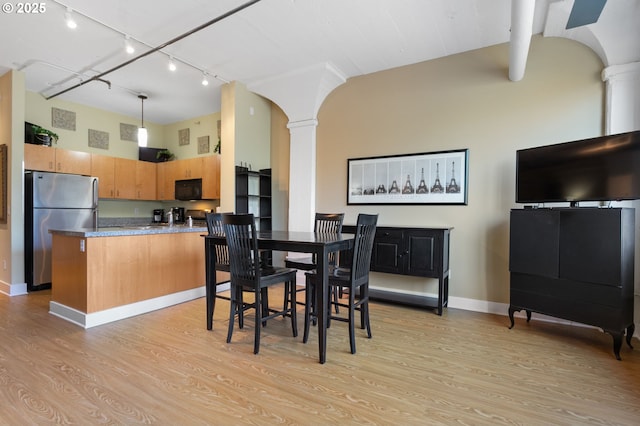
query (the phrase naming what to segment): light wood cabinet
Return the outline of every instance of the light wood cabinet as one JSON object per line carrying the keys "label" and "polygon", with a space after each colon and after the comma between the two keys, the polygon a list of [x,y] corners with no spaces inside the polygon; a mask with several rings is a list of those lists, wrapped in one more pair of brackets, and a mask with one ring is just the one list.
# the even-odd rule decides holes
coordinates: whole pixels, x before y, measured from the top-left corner
{"label": "light wood cabinet", "polygon": [[112,157],[95,154],[91,155],[91,175],[99,178],[99,198],[155,200],[156,200],[156,164],[154,163],[121,158]]}
{"label": "light wood cabinet", "polygon": [[136,160],[121,158],[115,158],[115,165],[114,169],[115,173],[115,198],[120,199],[135,199],[136,191]]}
{"label": "light wood cabinet", "polygon": [[186,179],[202,179],[203,199],[218,199],[220,195],[220,154],[159,163],[154,163],[75,151],[66,150],[31,144],[25,144],[25,169],[43,171],[77,174],[99,177],[99,199],[175,200],[175,181]]}
{"label": "light wood cabinet", "polygon": [[157,200],[157,190],[156,177],[157,173],[156,168],[156,163],[141,161],[136,161],[136,168],[135,185],[136,189],[136,199],[145,200]]}
{"label": "light wood cabinet", "polygon": [[55,155],[56,159],[56,168],[55,172],[83,175],[89,176],[91,173],[91,154],[87,152],[74,151],[61,149],[56,149]]}
{"label": "light wood cabinet", "polygon": [[85,152],[73,151],[32,144],[25,144],[24,151],[25,169],[50,172],[66,173],[84,175],[91,175],[91,155]]}
{"label": "light wood cabinet", "polygon": [[99,198],[115,198],[115,158],[108,156],[96,154],[91,154],[91,175],[99,178]]}
{"label": "light wood cabinet", "polygon": [[[172,233],[123,236],[91,237],[69,236],[57,233],[52,235],[52,291],[51,300],[55,303],[77,310],[84,314],[89,314],[199,288],[205,284],[205,261],[200,232]],[[181,256],[175,256],[175,252],[181,253]],[[169,246],[173,250],[165,250]]]}
{"label": "light wood cabinet", "polygon": [[30,144],[24,144],[24,161],[26,170],[32,170],[54,172],[55,170],[55,148],[45,146]]}
{"label": "light wood cabinet", "polygon": [[216,155],[200,157],[182,160],[178,160],[162,163],[158,163],[158,177],[157,181],[158,189],[158,199],[163,200],[175,200],[175,181],[186,179],[202,179],[203,199],[218,199],[220,196],[220,155]]}
{"label": "light wood cabinet", "polygon": [[175,200],[175,183],[176,167],[177,161],[170,161],[170,162],[157,163],[157,195],[159,200]]}
{"label": "light wood cabinet", "polygon": [[202,159],[205,157],[197,157],[189,159],[178,160],[174,162],[177,166],[175,178],[176,180],[189,179],[196,179],[202,177],[203,163]]}
{"label": "light wood cabinet", "polygon": [[220,199],[220,155],[216,154],[211,156],[202,157],[202,173],[201,171],[202,182],[203,198],[208,199]]}

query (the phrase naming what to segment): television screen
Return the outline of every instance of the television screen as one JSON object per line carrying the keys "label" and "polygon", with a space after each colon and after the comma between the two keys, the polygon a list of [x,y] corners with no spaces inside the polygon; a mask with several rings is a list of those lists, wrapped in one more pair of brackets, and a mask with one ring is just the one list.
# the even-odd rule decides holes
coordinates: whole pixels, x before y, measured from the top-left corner
{"label": "television screen", "polygon": [[610,201],[640,199],[640,131],[631,132],[520,150],[516,151],[516,203],[567,202],[576,203],[582,201]]}

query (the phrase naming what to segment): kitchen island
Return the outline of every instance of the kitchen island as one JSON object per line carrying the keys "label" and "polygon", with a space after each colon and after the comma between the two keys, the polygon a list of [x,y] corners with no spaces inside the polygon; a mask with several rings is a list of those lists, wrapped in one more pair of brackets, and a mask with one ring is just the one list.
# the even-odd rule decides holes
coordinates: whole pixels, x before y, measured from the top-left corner
{"label": "kitchen island", "polygon": [[205,296],[205,263],[203,235],[207,233],[207,227],[167,226],[152,226],[116,227],[74,230],[50,230],[52,237],[52,296],[50,304],[50,313],[87,328],[134,316]]}

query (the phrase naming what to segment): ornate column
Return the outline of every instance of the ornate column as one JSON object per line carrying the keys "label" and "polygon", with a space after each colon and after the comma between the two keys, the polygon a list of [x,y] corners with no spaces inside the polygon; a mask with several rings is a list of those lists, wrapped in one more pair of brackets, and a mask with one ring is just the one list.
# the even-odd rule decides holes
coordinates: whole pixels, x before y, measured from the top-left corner
{"label": "ornate column", "polygon": [[273,101],[282,109],[289,119],[288,127],[290,131],[290,159],[288,223],[288,229],[294,231],[312,231],[314,217],[316,210],[315,196],[316,178],[316,131],[318,110],[328,94],[346,81],[346,77],[336,68],[328,63],[322,63],[273,77],[247,85],[248,89]]}
{"label": "ornate column", "polygon": [[640,62],[627,63],[629,64],[613,65],[605,68],[602,73],[602,79],[606,84],[605,127],[605,134],[610,134],[621,133],[640,129]]}

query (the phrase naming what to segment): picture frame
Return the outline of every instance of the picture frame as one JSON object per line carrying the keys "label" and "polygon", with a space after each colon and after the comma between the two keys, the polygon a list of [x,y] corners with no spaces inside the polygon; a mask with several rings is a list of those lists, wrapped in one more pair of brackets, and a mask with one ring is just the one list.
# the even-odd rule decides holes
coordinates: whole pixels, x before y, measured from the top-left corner
{"label": "picture frame", "polygon": [[0,147],[0,224],[7,224],[7,198],[8,160],[8,149],[6,144],[2,144]]}
{"label": "picture frame", "polygon": [[444,151],[348,159],[347,205],[371,204],[375,205],[394,204],[419,205],[435,204],[448,205],[468,205],[468,149]]}

